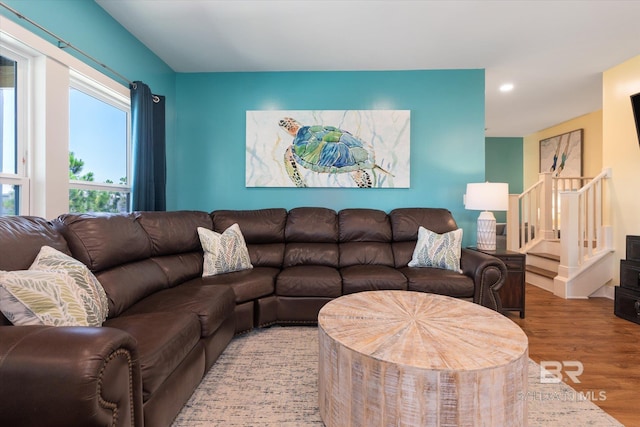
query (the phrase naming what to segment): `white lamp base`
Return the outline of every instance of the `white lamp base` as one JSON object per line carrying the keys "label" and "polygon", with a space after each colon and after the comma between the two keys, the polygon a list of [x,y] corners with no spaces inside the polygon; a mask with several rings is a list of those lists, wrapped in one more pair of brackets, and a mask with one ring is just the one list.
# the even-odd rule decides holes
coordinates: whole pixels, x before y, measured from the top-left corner
{"label": "white lamp base", "polygon": [[496,250],[496,220],[492,212],[488,211],[483,211],[479,216],[477,222],[477,248],[483,250]]}

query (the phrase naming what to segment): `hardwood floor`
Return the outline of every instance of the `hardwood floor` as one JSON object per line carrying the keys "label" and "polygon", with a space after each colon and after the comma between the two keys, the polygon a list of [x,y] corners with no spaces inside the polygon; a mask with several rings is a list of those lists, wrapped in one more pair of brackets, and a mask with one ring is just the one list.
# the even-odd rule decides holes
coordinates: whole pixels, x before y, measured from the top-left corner
{"label": "hardwood floor", "polygon": [[[582,363],[584,369],[582,374],[578,376],[580,383],[575,383],[568,379],[564,381],[576,390],[597,398],[604,392],[605,399],[592,400],[597,405],[626,426],[639,425],[637,404],[640,381],[640,325],[619,318],[613,314],[613,301],[605,298],[593,298],[586,300],[565,300],[531,284],[526,284],[526,319],[520,319],[517,311],[507,315],[524,330],[529,339],[529,355],[535,362],[548,361],[577,361]],[[576,371],[574,367],[568,366],[567,372]]]}

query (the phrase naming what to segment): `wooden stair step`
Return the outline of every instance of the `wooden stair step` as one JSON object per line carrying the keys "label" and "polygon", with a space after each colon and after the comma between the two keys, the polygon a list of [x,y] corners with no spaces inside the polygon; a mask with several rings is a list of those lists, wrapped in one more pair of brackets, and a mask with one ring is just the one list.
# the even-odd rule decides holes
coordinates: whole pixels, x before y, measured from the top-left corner
{"label": "wooden stair step", "polygon": [[554,254],[542,252],[528,252],[527,255],[537,256],[543,258],[559,262],[560,260],[560,256]]}
{"label": "wooden stair step", "polygon": [[526,271],[529,272],[552,279],[556,277],[557,273],[553,271],[531,265],[526,265]]}

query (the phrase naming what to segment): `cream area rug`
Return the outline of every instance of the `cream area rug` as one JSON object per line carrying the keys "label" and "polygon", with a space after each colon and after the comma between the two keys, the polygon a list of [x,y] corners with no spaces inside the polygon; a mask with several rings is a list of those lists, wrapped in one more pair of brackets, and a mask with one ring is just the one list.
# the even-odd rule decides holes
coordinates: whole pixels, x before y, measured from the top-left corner
{"label": "cream area rug", "polygon": [[[317,375],[318,363],[318,327],[302,326],[275,327],[259,329],[234,338],[205,377],[174,422],[172,427],[233,427],[288,427],[323,426],[318,407]],[[540,383],[540,366],[530,359],[528,393],[528,426],[623,426],[592,402],[590,396],[578,393],[565,383]]]}

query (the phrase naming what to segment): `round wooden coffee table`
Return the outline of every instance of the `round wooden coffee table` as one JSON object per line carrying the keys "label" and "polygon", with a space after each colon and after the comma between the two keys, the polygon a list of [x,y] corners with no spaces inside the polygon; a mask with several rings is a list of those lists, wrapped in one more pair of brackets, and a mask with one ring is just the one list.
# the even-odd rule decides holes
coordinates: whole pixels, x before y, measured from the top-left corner
{"label": "round wooden coffee table", "polygon": [[479,305],[439,295],[406,291],[371,291],[342,296],[325,305],[319,313],[319,406],[322,419],[327,427],[372,426],[525,426],[527,421],[527,404],[526,399],[528,360],[528,338],[517,325],[502,315]]}

